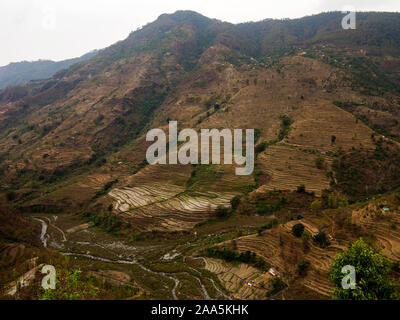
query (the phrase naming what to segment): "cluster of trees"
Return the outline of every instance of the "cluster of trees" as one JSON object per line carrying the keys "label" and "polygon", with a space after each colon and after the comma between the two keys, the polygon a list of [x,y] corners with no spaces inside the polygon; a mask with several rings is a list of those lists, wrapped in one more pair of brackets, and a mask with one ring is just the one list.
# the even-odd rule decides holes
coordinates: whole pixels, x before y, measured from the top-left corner
{"label": "cluster of trees", "polygon": [[110,212],[104,212],[96,214],[93,214],[89,212],[85,212],[83,215],[87,218],[94,223],[94,225],[112,234],[119,232],[124,225],[122,221],[114,214]]}
{"label": "cluster of trees", "polygon": [[[321,247],[325,247],[329,245],[330,244],[325,232],[321,231],[316,233],[313,237],[314,242],[315,242]],[[294,236],[299,238],[305,236],[303,235],[307,233],[303,224],[301,223],[296,223],[292,228],[292,232]],[[304,237],[308,239],[308,236]]]}
{"label": "cluster of trees", "polygon": [[293,122],[287,115],[281,115],[280,118],[282,122],[281,125],[281,130],[278,137],[279,137],[279,140],[281,140],[285,138],[288,134],[290,130],[290,127]]}
{"label": "cluster of trees", "polygon": [[115,179],[115,180],[108,182],[104,185],[103,189],[96,191],[95,195],[94,195],[93,199],[96,199],[108,193],[108,192],[112,187],[114,184],[118,183],[118,179]]}
{"label": "cluster of trees", "polygon": [[246,263],[263,270],[268,270],[269,266],[262,258],[257,256],[254,252],[248,251],[239,253],[235,251],[231,250],[227,248],[214,247],[212,248],[207,248],[205,251],[205,255],[209,257],[216,258],[224,260],[228,262],[237,262]]}

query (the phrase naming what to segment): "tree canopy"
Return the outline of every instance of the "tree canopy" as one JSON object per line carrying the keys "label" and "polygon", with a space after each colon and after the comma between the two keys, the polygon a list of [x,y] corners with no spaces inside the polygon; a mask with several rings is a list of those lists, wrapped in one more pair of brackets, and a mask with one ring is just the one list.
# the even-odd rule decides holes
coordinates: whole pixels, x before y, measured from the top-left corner
{"label": "tree canopy", "polygon": [[[335,286],[333,293],[333,298],[341,300],[386,300],[394,298],[394,286],[391,281],[389,274],[391,267],[390,261],[365,243],[361,238],[355,242],[344,252],[337,255],[334,260],[331,266],[331,280]],[[342,280],[347,274],[342,272],[342,268],[349,265],[355,268],[355,289],[344,289],[342,286]]]}

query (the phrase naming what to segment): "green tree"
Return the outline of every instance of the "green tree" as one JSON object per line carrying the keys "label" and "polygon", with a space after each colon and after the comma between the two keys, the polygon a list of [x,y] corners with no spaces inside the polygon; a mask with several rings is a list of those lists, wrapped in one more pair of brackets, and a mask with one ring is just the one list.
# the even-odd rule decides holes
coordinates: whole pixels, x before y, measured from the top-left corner
{"label": "green tree", "polygon": [[322,206],[322,202],[320,200],[316,200],[312,202],[310,206],[310,209],[314,212],[316,212],[320,210]]}
{"label": "green tree", "polygon": [[319,246],[323,248],[330,244],[329,240],[328,240],[326,235],[325,232],[321,231],[322,232],[318,232],[313,238],[313,239]]}
{"label": "green tree", "polygon": [[306,188],[304,184],[300,185],[297,187],[297,192],[300,193],[304,193],[306,192]]}
{"label": "green tree", "polygon": [[324,165],[324,158],[320,157],[317,157],[315,160],[315,164],[318,169],[322,169]]}
{"label": "green tree", "polygon": [[232,210],[236,210],[240,203],[241,199],[241,197],[237,195],[238,196],[233,197],[230,201],[232,208]]}
{"label": "green tree", "polygon": [[225,217],[229,215],[229,210],[228,208],[221,205],[220,205],[216,208],[215,212],[217,217],[221,218]]}
{"label": "green tree", "polygon": [[267,146],[268,146],[267,142],[263,141],[265,142],[262,142],[255,147],[255,153],[258,154],[266,150]]}
{"label": "green tree", "polygon": [[339,207],[344,207],[348,205],[348,201],[346,197],[342,196],[339,194],[335,193],[331,193],[328,197],[328,200],[327,200],[329,208],[331,208],[335,209]]}
{"label": "green tree", "polygon": [[307,272],[308,269],[310,264],[309,262],[304,260],[303,258],[299,263],[298,266],[298,274],[302,277],[306,276]]}
{"label": "green tree", "polygon": [[[337,255],[334,260],[331,266],[331,280],[335,286],[333,293],[333,298],[343,300],[386,300],[394,298],[394,286],[391,281],[389,275],[391,264],[389,260],[381,255],[369,246],[361,239],[355,242],[344,252]],[[347,265],[354,266],[356,274],[356,284],[355,289],[342,289],[342,281],[345,276],[342,272],[342,268]]]}
{"label": "green tree", "polygon": [[303,233],[305,228],[303,224],[299,223],[297,224],[295,224],[292,228],[292,232],[295,236],[299,238],[300,237],[301,237]]}

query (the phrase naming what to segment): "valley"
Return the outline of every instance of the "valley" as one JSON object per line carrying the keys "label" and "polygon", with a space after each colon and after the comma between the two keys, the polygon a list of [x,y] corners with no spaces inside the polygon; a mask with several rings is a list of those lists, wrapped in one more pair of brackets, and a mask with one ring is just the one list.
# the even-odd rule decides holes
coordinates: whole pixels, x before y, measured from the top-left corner
{"label": "valley", "polygon": [[[220,299],[267,300],[333,299],[335,286],[331,278],[334,261],[360,239],[391,264],[388,273],[398,295],[400,247],[400,89],[400,14],[360,12],[360,29],[340,30],[341,12],[331,12],[293,20],[269,20],[235,25],[205,17],[189,10],[164,15],[90,58],[58,72],[52,78],[9,87],[0,91],[0,298],[5,299],[46,299],[216,300]],[[236,175],[236,164],[162,164],[150,165],[146,159],[146,132],[158,127],[167,133],[170,121],[177,121],[180,129],[191,128],[200,134],[202,129],[255,129],[255,169],[251,175]],[[58,275],[57,290],[42,290],[40,267],[53,264]]]}

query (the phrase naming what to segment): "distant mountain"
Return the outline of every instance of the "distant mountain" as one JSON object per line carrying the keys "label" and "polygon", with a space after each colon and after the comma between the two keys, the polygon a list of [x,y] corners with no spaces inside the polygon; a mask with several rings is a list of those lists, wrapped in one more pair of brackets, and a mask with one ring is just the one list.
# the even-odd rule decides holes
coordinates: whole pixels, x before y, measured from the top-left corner
{"label": "distant mountain", "polygon": [[0,68],[0,89],[10,86],[21,84],[33,80],[40,80],[49,78],[59,71],[63,69],[67,68],[76,63],[87,60],[98,54],[99,50],[94,50],[80,57],[57,62],[49,60],[41,60],[29,62],[30,61],[24,61],[15,63],[11,63],[8,65]]}

